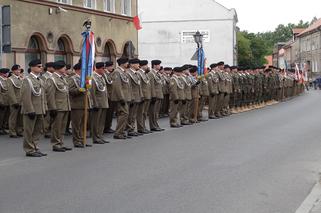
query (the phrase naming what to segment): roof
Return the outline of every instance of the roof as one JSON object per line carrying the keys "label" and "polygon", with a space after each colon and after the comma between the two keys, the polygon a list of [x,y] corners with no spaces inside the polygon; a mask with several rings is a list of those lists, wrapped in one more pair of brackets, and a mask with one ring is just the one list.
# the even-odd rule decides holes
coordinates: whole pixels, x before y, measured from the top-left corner
{"label": "roof", "polygon": [[307,28],[293,28],[292,30],[293,34],[299,34],[305,30]]}
{"label": "roof", "polygon": [[307,28],[298,35],[299,37],[303,35],[316,30],[320,27],[321,27],[321,18],[320,18]]}

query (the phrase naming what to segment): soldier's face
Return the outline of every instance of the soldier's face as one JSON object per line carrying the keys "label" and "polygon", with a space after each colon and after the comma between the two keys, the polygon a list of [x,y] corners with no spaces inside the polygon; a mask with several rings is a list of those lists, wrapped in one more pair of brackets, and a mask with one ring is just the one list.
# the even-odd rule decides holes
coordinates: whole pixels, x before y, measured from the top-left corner
{"label": "soldier's face", "polygon": [[156,70],[160,70],[161,66],[162,65],[154,65],[154,69]]}
{"label": "soldier's face", "polygon": [[106,67],[106,70],[109,72],[113,72],[114,69],[113,66],[108,66],[110,67]]}
{"label": "soldier's face", "polygon": [[42,72],[43,68],[42,64],[39,64],[39,65],[32,67],[31,66],[31,70],[33,73],[40,74]]}
{"label": "soldier's face", "polygon": [[21,72],[21,69],[19,69],[12,71],[14,75],[15,74],[17,76],[19,76]]}
{"label": "soldier's face", "polygon": [[139,70],[140,68],[139,64],[131,64],[131,68],[133,68],[135,70]]}

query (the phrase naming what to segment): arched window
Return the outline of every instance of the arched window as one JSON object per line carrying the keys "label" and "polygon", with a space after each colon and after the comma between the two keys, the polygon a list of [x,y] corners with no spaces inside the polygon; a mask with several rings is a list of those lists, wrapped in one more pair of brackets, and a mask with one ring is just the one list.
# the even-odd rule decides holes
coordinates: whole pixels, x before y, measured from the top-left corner
{"label": "arched window", "polygon": [[115,54],[114,46],[109,42],[108,42],[105,44],[104,51],[102,59],[104,62],[109,61],[115,62],[116,55]]}
{"label": "arched window", "polygon": [[57,49],[55,53],[55,58],[54,56],[55,61],[63,61],[67,62],[67,56],[66,49],[64,41],[60,38],[59,38],[57,42]]}
{"label": "arched window", "polygon": [[123,57],[134,58],[135,48],[132,42],[130,41],[126,42],[126,43],[124,47],[123,53],[122,55]]}
{"label": "arched window", "polygon": [[38,40],[36,36],[32,36],[29,41],[27,49],[25,55],[25,60],[26,66],[24,67],[28,67],[29,62],[36,59],[42,59],[41,56],[40,46]]}

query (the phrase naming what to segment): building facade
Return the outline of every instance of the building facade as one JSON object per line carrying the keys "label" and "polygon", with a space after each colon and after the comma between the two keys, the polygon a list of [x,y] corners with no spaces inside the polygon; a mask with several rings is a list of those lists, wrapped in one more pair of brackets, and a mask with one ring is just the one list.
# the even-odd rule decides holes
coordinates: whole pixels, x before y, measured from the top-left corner
{"label": "building facade", "polygon": [[139,32],[139,53],[140,57],[150,60],[157,58],[162,60],[166,66],[175,66],[190,63],[197,63],[190,60],[197,49],[193,37],[198,29],[204,36],[204,50],[208,63],[223,61],[231,65],[237,64],[236,25],[238,21],[235,9],[228,9],[217,2],[212,0],[166,0],[160,1],[140,0],[138,9],[141,16],[142,28]]}
{"label": "building facade", "polygon": [[83,26],[84,21],[89,18],[92,22],[92,29],[95,34],[96,56],[96,61],[107,60],[115,61],[115,59],[123,55],[130,57],[137,56],[138,39],[138,35],[133,23],[133,18],[137,13],[137,0],[0,0],[0,5],[10,5],[11,45],[11,51],[8,53],[3,53],[1,57],[2,61],[2,67],[9,67],[14,63],[20,64],[25,68],[29,61],[35,58],[40,58],[44,64],[48,61],[63,60],[70,64],[74,64],[79,60],[81,51]]}

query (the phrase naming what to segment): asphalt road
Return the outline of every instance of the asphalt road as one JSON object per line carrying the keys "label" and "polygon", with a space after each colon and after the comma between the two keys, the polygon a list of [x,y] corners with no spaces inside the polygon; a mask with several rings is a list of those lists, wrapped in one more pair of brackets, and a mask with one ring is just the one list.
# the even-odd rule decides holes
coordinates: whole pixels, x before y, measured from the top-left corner
{"label": "asphalt road", "polygon": [[[83,150],[76,150],[66,153],[54,153],[50,151],[49,141],[44,139],[41,146],[48,156],[40,159],[32,159],[24,157],[21,140],[13,140],[6,137],[0,137],[0,213],[293,213],[305,198],[318,178],[321,162],[321,91],[312,91],[295,99],[259,110],[248,112],[179,129],[168,129],[168,119],[161,120],[162,127],[167,128],[167,131],[124,141],[114,141],[110,144],[99,145]],[[71,145],[70,138],[67,138],[67,144]]]}

